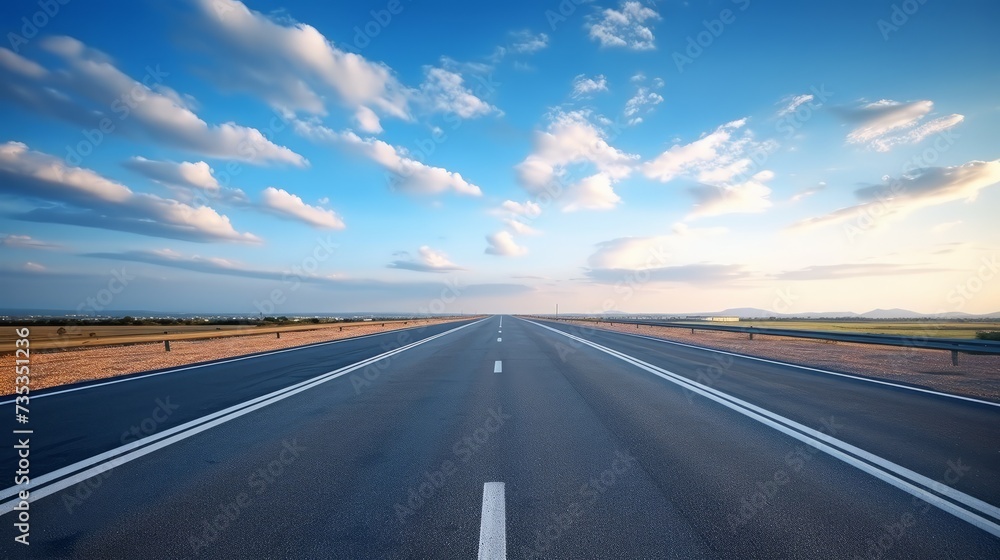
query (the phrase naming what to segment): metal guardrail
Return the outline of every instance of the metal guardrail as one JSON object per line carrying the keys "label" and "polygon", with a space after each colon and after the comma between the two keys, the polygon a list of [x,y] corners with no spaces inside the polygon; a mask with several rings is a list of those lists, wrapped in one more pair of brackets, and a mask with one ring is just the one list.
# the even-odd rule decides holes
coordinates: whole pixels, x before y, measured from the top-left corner
{"label": "metal guardrail", "polygon": [[921,336],[906,336],[858,333],[837,333],[833,332],[746,326],[738,326],[701,323],[651,321],[647,320],[571,319],[598,322],[655,326],[696,330],[704,330],[745,333],[752,341],[754,334],[815,339],[857,343],[896,346],[925,349],[945,350],[952,352],[952,365],[957,365],[958,353],[1000,355],[1000,341],[993,341],[974,339],[944,339]]}

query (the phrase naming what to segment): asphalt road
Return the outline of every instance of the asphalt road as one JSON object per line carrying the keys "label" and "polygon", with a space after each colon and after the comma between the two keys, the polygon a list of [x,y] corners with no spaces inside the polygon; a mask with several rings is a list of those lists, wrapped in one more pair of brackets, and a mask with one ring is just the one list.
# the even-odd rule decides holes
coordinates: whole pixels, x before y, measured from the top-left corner
{"label": "asphalt road", "polygon": [[[998,558],[1000,547],[1000,406],[635,336],[504,316],[375,336],[149,376],[38,393],[32,399],[30,546],[18,545],[16,486],[3,492],[0,558],[669,558]],[[17,467],[13,434],[0,467],[11,482]],[[0,414],[13,419],[13,404],[0,404]]]}

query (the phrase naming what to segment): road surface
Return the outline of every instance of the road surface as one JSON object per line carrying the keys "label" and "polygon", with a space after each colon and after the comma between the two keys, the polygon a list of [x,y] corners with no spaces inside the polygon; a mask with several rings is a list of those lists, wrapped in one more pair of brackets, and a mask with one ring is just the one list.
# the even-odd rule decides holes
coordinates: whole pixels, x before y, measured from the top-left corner
{"label": "road surface", "polygon": [[[29,546],[18,544],[16,486],[2,492],[3,558],[999,558],[1000,550],[1000,405],[626,334],[496,315],[485,319],[387,333],[172,371],[39,392],[31,400]],[[10,485],[18,468],[12,435],[0,466]],[[7,398],[0,409],[15,430],[13,404]]]}

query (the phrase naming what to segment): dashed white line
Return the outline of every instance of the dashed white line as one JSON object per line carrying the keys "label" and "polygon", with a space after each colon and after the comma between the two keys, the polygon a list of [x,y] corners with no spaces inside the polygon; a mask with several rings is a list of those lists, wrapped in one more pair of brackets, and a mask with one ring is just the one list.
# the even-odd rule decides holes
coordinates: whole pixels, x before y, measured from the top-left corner
{"label": "dashed white line", "polygon": [[481,517],[481,523],[478,556],[479,560],[506,560],[505,509],[504,482],[488,482],[484,484]]}
{"label": "dashed white line", "polygon": [[498,337],[497,340],[497,342],[502,342],[502,338],[500,337]]}
{"label": "dashed white line", "polygon": [[502,364],[501,360],[496,360],[495,362],[494,369],[494,373],[501,373],[502,371]]}

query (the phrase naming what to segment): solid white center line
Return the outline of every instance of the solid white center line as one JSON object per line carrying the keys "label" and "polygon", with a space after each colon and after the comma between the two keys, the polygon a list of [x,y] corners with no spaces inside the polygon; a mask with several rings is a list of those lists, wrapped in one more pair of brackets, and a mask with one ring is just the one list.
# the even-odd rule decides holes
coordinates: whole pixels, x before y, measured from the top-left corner
{"label": "solid white center line", "polygon": [[496,360],[495,362],[494,369],[494,373],[501,373],[502,371],[502,364],[501,360]]}
{"label": "solid white center line", "polygon": [[488,482],[484,484],[481,517],[481,523],[478,556],[479,560],[506,560],[505,511],[504,482]]}

